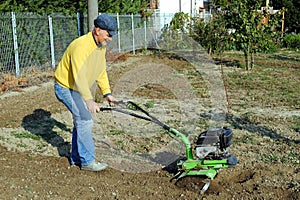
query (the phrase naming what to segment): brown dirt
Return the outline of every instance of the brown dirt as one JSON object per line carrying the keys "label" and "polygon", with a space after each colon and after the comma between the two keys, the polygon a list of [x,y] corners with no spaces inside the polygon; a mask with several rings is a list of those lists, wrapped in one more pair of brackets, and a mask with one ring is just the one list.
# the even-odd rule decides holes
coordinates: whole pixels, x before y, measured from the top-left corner
{"label": "brown dirt", "polygon": [[[160,149],[173,147],[172,139],[161,131],[159,127],[135,119],[123,118],[116,114],[100,113],[95,115],[95,141],[98,151],[97,156],[99,160],[108,162],[110,167],[102,172],[92,172],[82,171],[77,167],[70,167],[67,157],[69,152],[72,124],[71,117],[64,106],[56,100],[53,90],[51,76],[48,83],[29,88],[25,88],[18,92],[7,92],[1,95],[0,102],[0,161],[1,165],[0,176],[1,185],[0,190],[1,195],[0,199],[295,199],[299,199],[300,182],[299,151],[299,131],[290,128],[290,124],[298,123],[299,115],[295,118],[292,111],[286,111],[282,108],[277,108],[269,112],[254,112],[252,107],[252,115],[248,116],[244,113],[232,112],[225,124],[234,130],[234,141],[231,147],[231,151],[239,160],[238,165],[233,168],[220,170],[217,177],[212,181],[209,190],[201,195],[189,185],[201,181],[194,177],[187,177],[177,184],[170,180],[173,174],[166,170],[161,166],[145,163],[143,159],[139,160],[130,159],[130,155],[144,154],[156,152]],[[126,98],[140,103],[144,105],[150,102],[155,106],[148,106],[149,111],[173,127],[197,134],[208,127],[207,115],[209,115],[207,89],[201,77],[189,63],[177,58],[152,55],[125,57],[120,60],[109,65],[109,75],[112,87],[118,98]],[[187,89],[188,85],[163,82],[139,85],[125,88],[142,79],[146,81],[152,74],[136,74],[134,68],[140,67],[139,70],[144,70],[143,66],[150,67],[149,62],[155,71],[164,68],[159,74],[168,73],[169,67],[176,71],[179,77],[186,77],[193,89],[193,97],[197,103],[177,96],[186,91],[177,91],[174,87]],[[135,79],[130,83],[121,82],[122,78],[134,74]],[[110,155],[109,148],[102,148],[104,143],[116,150],[119,155]],[[98,91],[96,95],[100,105],[107,105],[102,100]],[[129,156],[129,161],[117,156]],[[278,113],[277,117],[271,117],[270,113]],[[31,78],[27,78],[29,85],[37,85],[30,82]],[[257,108],[256,111],[260,111],[265,108]],[[233,93],[229,87],[229,95]]]}

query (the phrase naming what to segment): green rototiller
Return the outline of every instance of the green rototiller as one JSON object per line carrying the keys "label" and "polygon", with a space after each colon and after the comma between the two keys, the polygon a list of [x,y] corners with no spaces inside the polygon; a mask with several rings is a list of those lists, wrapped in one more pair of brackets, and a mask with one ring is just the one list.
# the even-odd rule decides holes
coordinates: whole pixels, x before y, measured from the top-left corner
{"label": "green rototiller", "polygon": [[[114,103],[117,105],[122,105],[117,107],[101,107],[99,111],[115,111],[123,113],[135,117],[152,122],[160,126],[167,131],[170,136],[175,139],[183,142],[185,146],[186,152],[186,158],[180,159],[177,163],[177,174],[171,180],[175,179],[177,181],[187,176],[199,176],[206,182],[203,182],[199,189],[201,193],[205,192],[209,187],[211,180],[215,178],[219,169],[232,167],[236,165],[238,161],[236,157],[231,154],[229,148],[232,143],[232,131],[228,128],[225,127],[221,128],[215,128],[207,130],[201,133],[198,137],[195,145],[191,144],[187,135],[173,128],[172,128],[160,121],[155,117],[150,114],[135,103],[131,101],[121,101]],[[131,112],[130,110],[138,111],[144,114],[142,115],[138,114],[135,112]],[[197,158],[193,157],[196,156]]]}

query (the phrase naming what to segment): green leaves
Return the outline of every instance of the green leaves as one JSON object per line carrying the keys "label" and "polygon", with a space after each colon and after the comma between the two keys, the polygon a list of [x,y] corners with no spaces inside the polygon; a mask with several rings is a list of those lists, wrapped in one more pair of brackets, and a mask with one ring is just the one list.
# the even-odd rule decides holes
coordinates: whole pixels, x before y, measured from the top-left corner
{"label": "green leaves", "polygon": [[193,42],[189,40],[188,34],[189,36],[189,32],[190,24],[189,16],[187,13],[179,12],[177,14],[176,12],[170,23],[170,25],[166,24],[163,29],[160,38],[159,46],[163,49],[166,50],[173,50],[186,49],[191,47],[192,43]]}
{"label": "green leaves", "polygon": [[176,12],[172,20],[171,21],[170,26],[171,30],[176,31],[181,31],[182,33],[186,33],[188,29],[189,21],[189,17],[188,13],[178,12],[177,14]]}
{"label": "green leaves", "polygon": [[[277,39],[274,34],[272,28],[276,27],[280,19],[275,16],[271,16],[270,14],[265,11],[261,11],[260,9],[262,5],[259,1],[244,0],[240,0],[238,4],[234,3],[230,4],[228,11],[228,19],[231,19],[228,22],[228,26],[236,31],[232,35],[235,39],[235,45],[238,50],[243,50],[245,57],[246,69],[248,69],[250,63],[253,63],[250,59],[249,55],[253,56],[254,53],[268,50],[268,48],[263,48],[270,43],[275,43],[274,39]],[[267,24],[264,18],[269,19],[273,18]],[[251,68],[253,67],[251,64]]]}
{"label": "green leaves", "polygon": [[288,48],[298,50],[300,49],[300,34],[290,34],[284,37],[282,42],[282,46]]}
{"label": "green leaves", "polygon": [[261,11],[262,1],[248,0],[231,1],[221,0],[219,1],[215,1],[215,5],[220,9],[214,14],[212,19],[208,22],[198,22],[195,27],[196,39],[198,41],[208,50],[208,53],[217,53],[221,56],[222,52],[229,49],[236,49],[244,52],[246,67],[247,70],[251,65],[251,69],[254,65],[253,54],[257,52],[273,52],[276,48],[275,43],[279,40],[280,28],[278,26],[281,19],[281,15],[271,15],[265,11]]}
{"label": "green leaves", "polygon": [[222,12],[217,12],[209,22],[199,21],[195,22],[194,24],[195,40],[199,42],[202,46],[206,48],[209,54],[214,53],[221,55],[224,51],[229,49],[230,47],[230,42],[236,39],[232,37],[231,38],[229,33],[232,31],[227,27],[226,14]]}
{"label": "green leaves", "polygon": [[[77,1],[69,0],[56,0],[52,1],[42,0],[30,0],[26,1],[16,0],[5,0],[0,3],[0,12],[12,12],[10,11],[18,12],[31,12],[43,14],[60,13],[69,14],[73,14],[79,12],[87,13],[87,7],[88,1],[82,0],[75,0]],[[98,0],[98,8],[99,12],[113,13],[128,14],[137,14],[142,12],[148,5],[150,1],[144,0]]]}

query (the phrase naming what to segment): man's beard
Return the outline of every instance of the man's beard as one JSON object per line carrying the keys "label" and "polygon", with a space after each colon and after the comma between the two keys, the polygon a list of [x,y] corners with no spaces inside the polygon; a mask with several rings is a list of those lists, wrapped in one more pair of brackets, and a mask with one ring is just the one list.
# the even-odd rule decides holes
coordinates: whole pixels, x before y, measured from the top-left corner
{"label": "man's beard", "polygon": [[107,44],[107,42],[105,41],[101,43],[101,46],[106,46]]}

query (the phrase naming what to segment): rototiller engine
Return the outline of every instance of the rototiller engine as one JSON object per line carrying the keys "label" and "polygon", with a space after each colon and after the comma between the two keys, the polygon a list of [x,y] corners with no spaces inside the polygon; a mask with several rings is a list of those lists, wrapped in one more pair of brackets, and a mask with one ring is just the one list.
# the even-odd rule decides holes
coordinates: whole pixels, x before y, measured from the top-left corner
{"label": "rototiller engine", "polygon": [[[195,145],[191,144],[187,135],[163,123],[143,109],[135,103],[131,101],[126,102],[122,101],[114,103],[117,105],[122,105],[119,107],[104,107],[100,108],[100,112],[101,111],[111,110],[119,112],[152,122],[157,124],[166,130],[171,137],[184,143],[186,151],[186,158],[180,159],[177,163],[177,174],[171,180],[175,179],[177,181],[187,176],[200,176],[202,180],[205,180],[200,187],[200,193],[204,192],[208,189],[210,184],[210,180],[215,178],[219,169],[232,167],[236,165],[238,162],[237,158],[230,153],[230,146],[232,143],[232,132],[230,129],[225,127],[221,128],[216,128],[210,129],[201,133],[198,137]],[[145,115],[141,115],[128,110],[133,110],[142,112]],[[193,157],[196,156],[197,158]]]}

